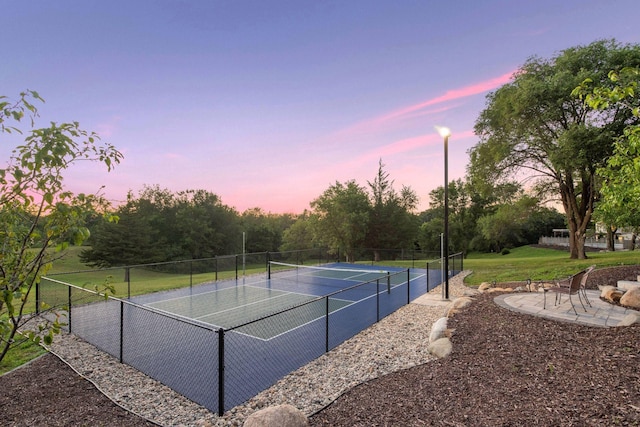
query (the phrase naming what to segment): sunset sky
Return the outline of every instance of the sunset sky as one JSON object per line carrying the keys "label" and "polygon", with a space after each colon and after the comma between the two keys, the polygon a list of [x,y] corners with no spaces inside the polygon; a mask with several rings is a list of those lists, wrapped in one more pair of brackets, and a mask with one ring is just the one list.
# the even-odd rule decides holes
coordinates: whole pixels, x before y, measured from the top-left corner
{"label": "sunset sky", "polygon": [[[123,152],[126,159],[109,174],[96,164],[77,167],[67,174],[67,187],[76,192],[92,193],[100,190],[115,203],[125,200],[128,190],[136,194],[147,184],[171,190],[204,189],[219,195],[223,203],[242,211],[255,206],[272,213],[300,213],[331,184],[355,179],[362,187],[375,178],[380,158],[398,190],[403,184],[414,189],[420,198],[420,210],[427,209],[429,191],[443,184],[443,143],[434,126],[450,127],[449,179],[463,178],[468,160],[467,150],[478,142],[472,128],[489,92],[508,82],[512,73],[532,55],[549,58],[561,50],[610,37],[624,43],[639,43],[638,0],[480,0],[312,1],[240,0],[16,1],[0,0],[0,26],[3,37],[0,70],[0,94],[15,98],[25,89],[37,90],[45,99],[37,125],[46,126],[49,122],[79,121],[83,129],[92,130]],[[3,165],[18,141],[3,134],[0,146],[0,160]]]}

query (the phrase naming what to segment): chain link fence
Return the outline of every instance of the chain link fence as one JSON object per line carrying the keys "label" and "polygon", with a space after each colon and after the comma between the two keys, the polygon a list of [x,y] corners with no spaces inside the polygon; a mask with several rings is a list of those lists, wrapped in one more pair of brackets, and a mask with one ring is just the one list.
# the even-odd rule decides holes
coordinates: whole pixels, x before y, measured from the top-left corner
{"label": "chain link fence", "polygon": [[[263,264],[263,270],[270,259],[300,263],[326,263],[330,258],[319,259],[307,252],[272,254],[255,254],[185,262],[173,265],[168,263],[94,271],[92,276],[87,272],[43,277],[37,289],[38,306],[43,302],[59,315],[66,331],[73,334],[218,414],[242,403],[272,385],[283,376],[308,363],[426,292],[440,283],[440,272],[432,267],[436,262],[425,263],[426,269],[396,269],[387,277],[361,283],[321,296],[311,296],[305,300],[255,319],[251,319],[250,304],[243,322],[221,326],[155,308],[151,303],[185,296],[191,305],[203,302],[200,296],[239,292],[243,284],[238,275],[243,266]],[[119,283],[120,296],[105,296],[94,288],[110,281],[109,277],[127,278]],[[462,269],[462,253],[451,256],[451,275]],[[157,281],[153,287],[135,278],[143,272],[148,276],[150,282]],[[232,271],[231,278],[221,280],[219,273]],[[70,284],[69,278],[81,280],[80,284]],[[178,282],[181,287],[173,290]]]}

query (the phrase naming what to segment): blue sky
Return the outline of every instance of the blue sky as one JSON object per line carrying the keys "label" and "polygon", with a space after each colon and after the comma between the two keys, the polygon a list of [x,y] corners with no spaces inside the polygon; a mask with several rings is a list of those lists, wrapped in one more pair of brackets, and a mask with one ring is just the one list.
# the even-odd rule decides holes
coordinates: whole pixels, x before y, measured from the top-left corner
{"label": "blue sky", "polygon": [[[479,141],[473,134],[473,125],[485,103],[485,95],[508,81],[510,75],[531,56],[550,57],[563,49],[610,37],[624,43],[638,43],[637,0],[433,1],[194,1],[12,1],[0,0],[0,23],[3,36],[0,94],[15,98],[23,89],[37,90],[45,99],[38,124],[78,120],[83,128],[94,131],[125,154],[125,160],[108,174],[95,164],[84,164],[70,171],[65,182],[75,192],[93,193],[100,189],[113,202],[124,201],[129,190],[137,193],[147,184],[175,191],[201,188],[219,195],[224,203],[242,211],[256,206],[273,213],[300,213],[331,184],[354,179],[363,187],[375,177],[380,157],[396,187],[411,186],[420,198],[420,210],[427,208],[429,191],[443,184],[443,143],[433,126],[450,126],[449,179],[463,178],[468,159],[467,150]],[[4,161],[17,141],[4,135],[0,148],[0,160]]]}

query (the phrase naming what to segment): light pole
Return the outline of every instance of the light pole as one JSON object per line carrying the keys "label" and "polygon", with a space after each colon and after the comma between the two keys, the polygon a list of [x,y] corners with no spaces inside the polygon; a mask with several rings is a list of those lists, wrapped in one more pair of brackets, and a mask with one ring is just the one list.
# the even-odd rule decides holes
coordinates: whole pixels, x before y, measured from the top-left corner
{"label": "light pole", "polygon": [[445,127],[436,127],[437,130],[444,139],[444,224],[443,243],[444,265],[443,265],[445,276],[443,299],[445,300],[449,300],[449,274],[448,229],[448,218],[449,214],[448,209],[448,140],[451,133],[450,129]]}

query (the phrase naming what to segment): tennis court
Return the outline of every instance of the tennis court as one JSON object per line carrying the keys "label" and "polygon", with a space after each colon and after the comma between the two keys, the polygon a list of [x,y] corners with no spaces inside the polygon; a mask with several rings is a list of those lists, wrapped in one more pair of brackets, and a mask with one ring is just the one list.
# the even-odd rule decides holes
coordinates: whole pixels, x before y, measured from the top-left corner
{"label": "tennis court", "polygon": [[233,280],[217,281],[122,299],[86,295],[86,290],[54,280],[46,280],[40,289],[42,301],[61,301],[69,307],[66,329],[119,359],[167,385],[192,400],[214,411],[222,412],[244,402],[291,372],[325,353],[420,296],[439,283],[440,271],[337,263],[313,267],[271,262],[267,273]]}
{"label": "tennis court", "polygon": [[[229,329],[305,303],[309,303],[310,309],[303,312],[296,312],[296,316],[290,316],[283,322],[274,323],[270,330],[255,327],[254,323],[249,323],[238,331],[258,339],[268,340],[288,331],[304,325],[325,315],[325,303],[316,296],[246,285],[240,285],[235,287],[207,292],[193,296],[184,296],[146,304],[155,309],[208,324],[214,327]],[[329,298],[330,313],[349,305],[354,301]]]}
{"label": "tennis court", "polygon": [[[164,299],[144,304],[152,309],[206,324],[216,328],[233,329],[240,333],[262,340],[269,340],[291,330],[299,328],[356,302],[373,297],[382,292],[391,293],[392,287],[402,285],[406,280],[406,276],[392,275],[391,271],[372,268],[355,268],[347,264],[335,264],[323,267],[294,265],[276,262],[271,262],[266,279],[253,278],[230,288],[215,289],[195,294],[176,296],[166,295]],[[277,321],[271,320],[269,328],[260,327],[256,321],[271,316],[278,316]],[[294,307],[305,307],[293,311]],[[326,298],[321,297],[334,294]],[[398,273],[401,269],[392,273]]]}

